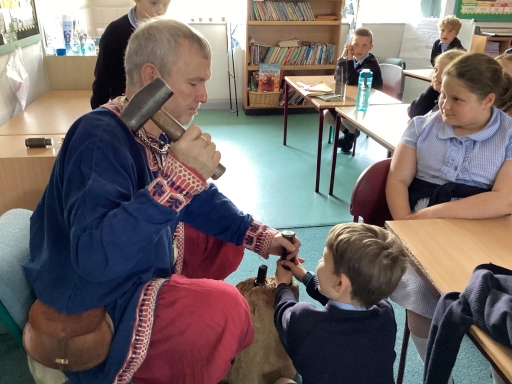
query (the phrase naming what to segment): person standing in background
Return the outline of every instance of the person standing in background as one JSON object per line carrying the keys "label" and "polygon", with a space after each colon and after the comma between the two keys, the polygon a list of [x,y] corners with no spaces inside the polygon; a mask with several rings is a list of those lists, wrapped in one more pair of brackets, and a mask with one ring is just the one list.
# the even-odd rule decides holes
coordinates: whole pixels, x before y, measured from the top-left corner
{"label": "person standing in background", "polygon": [[102,36],[100,41],[99,50],[94,75],[95,79],[92,85],[91,108],[95,109],[113,99],[125,93],[126,80],[126,76],[124,68],[124,56],[128,41],[132,34],[141,22],[150,18],[160,16],[166,13],[171,0],[135,0],[135,6],[131,9],[129,13],[110,23],[107,27]]}

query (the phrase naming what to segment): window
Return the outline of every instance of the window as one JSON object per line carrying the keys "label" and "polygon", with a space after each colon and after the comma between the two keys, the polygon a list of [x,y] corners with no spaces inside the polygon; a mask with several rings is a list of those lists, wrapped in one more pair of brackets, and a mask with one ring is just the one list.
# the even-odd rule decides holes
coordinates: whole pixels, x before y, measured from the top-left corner
{"label": "window", "polygon": [[415,19],[423,17],[439,17],[441,0],[389,0],[385,1],[379,0],[360,0],[359,9],[358,22],[370,23],[397,22],[410,22]]}
{"label": "window", "polygon": [[167,15],[176,19],[189,21],[192,19],[197,22],[199,17],[208,22],[210,17],[214,21],[221,21],[224,17],[226,20],[239,21],[245,20],[246,10],[247,5],[246,1],[234,0],[218,0],[214,1],[210,0],[171,0]]}

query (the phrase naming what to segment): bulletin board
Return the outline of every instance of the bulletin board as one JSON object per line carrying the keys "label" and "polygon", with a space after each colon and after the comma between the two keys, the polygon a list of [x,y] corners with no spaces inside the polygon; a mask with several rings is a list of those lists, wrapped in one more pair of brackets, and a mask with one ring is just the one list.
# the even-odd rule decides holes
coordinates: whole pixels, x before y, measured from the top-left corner
{"label": "bulletin board", "polygon": [[458,18],[465,19],[474,19],[478,22],[512,22],[512,0],[494,1],[463,0],[462,0],[456,0],[455,5],[455,14]]}
{"label": "bulletin board", "polygon": [[21,41],[26,38],[40,34],[37,21],[34,3],[34,0],[0,0],[0,46]]}

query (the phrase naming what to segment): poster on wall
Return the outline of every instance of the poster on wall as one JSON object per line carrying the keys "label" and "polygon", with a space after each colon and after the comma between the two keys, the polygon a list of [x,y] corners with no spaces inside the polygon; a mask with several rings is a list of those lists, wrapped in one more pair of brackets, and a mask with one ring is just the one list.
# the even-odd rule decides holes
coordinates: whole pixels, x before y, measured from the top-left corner
{"label": "poster on wall", "polygon": [[17,41],[30,36],[37,35],[39,32],[33,0],[0,0],[0,45]]}
{"label": "poster on wall", "polygon": [[482,22],[486,21],[489,22],[512,22],[512,0],[498,1],[488,1],[466,0],[457,0],[455,6],[455,13],[458,18],[465,19],[475,19],[475,21]]}

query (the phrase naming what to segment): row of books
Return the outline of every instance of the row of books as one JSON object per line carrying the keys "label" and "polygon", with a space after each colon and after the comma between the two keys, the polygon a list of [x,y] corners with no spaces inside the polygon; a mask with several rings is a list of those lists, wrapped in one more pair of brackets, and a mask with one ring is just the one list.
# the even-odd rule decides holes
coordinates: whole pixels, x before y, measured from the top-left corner
{"label": "row of books", "polygon": [[257,65],[263,63],[298,66],[303,65],[323,65],[332,63],[334,56],[334,45],[329,43],[321,43],[303,42],[301,47],[268,47],[257,45],[252,45],[249,47],[250,59],[250,65]]}
{"label": "row of books", "polygon": [[256,0],[251,2],[251,20],[262,21],[314,21],[315,17],[308,2],[291,2],[269,1],[260,1]]}

